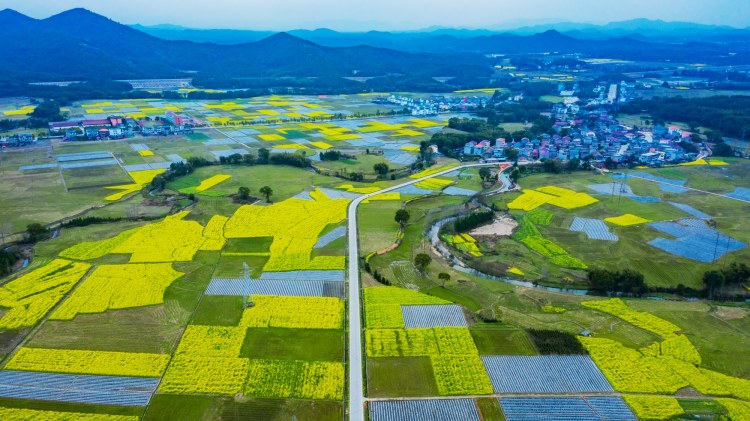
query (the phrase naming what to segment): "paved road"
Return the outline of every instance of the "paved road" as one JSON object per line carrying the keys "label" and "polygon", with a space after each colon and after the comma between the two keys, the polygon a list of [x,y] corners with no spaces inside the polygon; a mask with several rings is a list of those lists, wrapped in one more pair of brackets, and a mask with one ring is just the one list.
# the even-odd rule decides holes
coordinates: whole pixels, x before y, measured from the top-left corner
{"label": "paved road", "polygon": [[475,167],[490,166],[498,166],[497,162],[490,164],[471,164],[451,168],[429,176],[418,179],[413,179],[401,184],[381,190],[375,193],[364,195],[353,200],[348,207],[348,254],[349,313],[349,421],[364,421],[365,417],[363,379],[364,375],[363,368],[361,318],[362,311],[361,302],[361,291],[358,244],[357,209],[361,202],[375,195],[388,192],[458,170]]}

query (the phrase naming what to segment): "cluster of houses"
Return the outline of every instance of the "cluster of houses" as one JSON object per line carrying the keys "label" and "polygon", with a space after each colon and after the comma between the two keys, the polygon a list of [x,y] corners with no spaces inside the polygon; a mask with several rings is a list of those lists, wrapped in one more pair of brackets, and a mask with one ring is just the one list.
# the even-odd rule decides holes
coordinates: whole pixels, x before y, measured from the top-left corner
{"label": "cluster of houses", "polygon": [[589,159],[593,162],[604,162],[608,159],[615,163],[633,162],[644,165],[655,166],[692,160],[696,158],[697,153],[688,153],[680,146],[680,142],[690,139],[692,133],[682,130],[677,126],[656,126],[649,130],[640,130],[622,125],[606,112],[599,112],[565,120],[558,120],[554,127],[556,134],[544,134],[536,138],[507,139],[503,138],[466,143],[461,152],[465,155],[486,158],[505,159],[505,149],[510,147],[519,151],[518,161],[533,161],[551,159],[569,160],[574,159]]}
{"label": "cluster of houses", "polygon": [[490,99],[485,96],[466,96],[462,97],[450,96],[432,96],[425,98],[415,98],[408,96],[392,94],[386,97],[378,97],[372,102],[380,104],[396,105],[410,110],[412,115],[417,116],[428,116],[446,112],[468,112],[475,111],[486,104]]}
{"label": "cluster of houses", "polygon": [[105,119],[100,119],[54,122],[49,123],[49,130],[51,135],[63,135],[64,140],[78,140],[82,139],[91,140],[118,139],[133,137],[136,133],[145,136],[162,136],[191,133],[193,129],[192,120],[168,110],[164,117],[155,120],[147,119],[137,120],[119,116],[111,116]]}
{"label": "cluster of houses", "polygon": [[20,133],[5,137],[0,137],[0,148],[9,147],[17,147],[29,145],[34,143],[35,139],[34,135],[30,133]]}

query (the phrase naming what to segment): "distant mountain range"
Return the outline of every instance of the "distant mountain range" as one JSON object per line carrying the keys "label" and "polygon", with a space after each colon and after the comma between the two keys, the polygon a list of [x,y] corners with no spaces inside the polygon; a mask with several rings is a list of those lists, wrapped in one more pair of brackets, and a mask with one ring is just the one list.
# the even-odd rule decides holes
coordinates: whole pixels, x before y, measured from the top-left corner
{"label": "distant mountain range", "polygon": [[169,26],[147,28],[126,26],[84,9],[73,9],[45,19],[34,19],[6,8],[0,14],[0,80],[46,81],[57,80],[197,77],[220,79],[307,77],[334,79],[344,77],[411,77],[429,80],[433,77],[488,78],[493,72],[487,54],[556,53],[580,53],[598,57],[646,60],[698,61],[716,63],[749,61],[746,47],[703,42],[663,43],[620,36],[606,39],[580,39],[552,30],[526,35],[441,29],[430,32],[396,33],[383,32],[343,33],[328,30],[294,31],[287,33],[188,30]]}
{"label": "distant mountain range", "polygon": [[[339,32],[328,29],[304,30],[291,30],[287,32],[298,37],[327,46],[351,46],[386,41],[391,37],[406,39],[420,39],[446,35],[458,38],[470,38],[503,34],[532,35],[549,31],[556,31],[575,38],[602,40],[624,37],[657,42],[750,42],[750,28],[736,28],[728,26],[708,25],[685,22],[668,22],[660,20],[635,19],[599,25],[587,23],[562,22],[500,29],[459,29],[435,27],[417,31],[393,32],[372,31],[366,32]],[[197,29],[174,25],[165,25],[145,26],[136,24],[132,27],[160,38],[172,40],[187,40],[197,42],[210,42],[220,44],[234,44],[257,41],[275,33],[270,31],[237,30],[225,29]],[[397,43],[388,46],[395,48],[402,46]]]}

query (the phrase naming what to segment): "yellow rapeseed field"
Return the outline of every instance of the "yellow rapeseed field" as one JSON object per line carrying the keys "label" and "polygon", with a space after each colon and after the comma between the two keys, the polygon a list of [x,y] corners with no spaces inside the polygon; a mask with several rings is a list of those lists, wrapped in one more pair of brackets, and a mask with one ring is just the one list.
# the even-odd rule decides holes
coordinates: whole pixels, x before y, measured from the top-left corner
{"label": "yellow rapeseed field", "polygon": [[345,219],[349,199],[330,199],[317,189],[310,194],[314,201],[293,198],[267,206],[246,205],[239,208],[226,224],[224,230],[225,238],[274,237],[270,250],[271,255],[264,267],[264,271],[320,270],[343,269],[345,264],[345,256],[322,256],[312,257],[311,253],[320,235],[327,225],[339,223]]}
{"label": "yellow rapeseed field", "polygon": [[163,374],[170,359],[169,355],[163,354],[130,353],[122,352],[36,348],[35,348],[22,347],[5,366],[5,369],[59,373],[146,377],[159,377]]}
{"label": "yellow rapeseed field", "polygon": [[77,315],[83,313],[99,313],[112,310],[160,304],[164,302],[164,292],[169,285],[184,274],[173,269],[171,263],[154,263],[146,264],[106,265],[98,266],[92,273],[56,311],[52,314],[51,319],[60,320],[71,320]]}

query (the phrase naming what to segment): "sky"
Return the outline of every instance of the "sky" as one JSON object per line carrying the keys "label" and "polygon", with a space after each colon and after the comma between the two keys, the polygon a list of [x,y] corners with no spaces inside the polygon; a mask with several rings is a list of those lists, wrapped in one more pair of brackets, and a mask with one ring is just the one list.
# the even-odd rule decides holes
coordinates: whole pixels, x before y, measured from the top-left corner
{"label": "sky", "polygon": [[460,28],[480,28],[501,29],[539,23],[568,22],[603,23],[639,18],[659,19],[746,27],[750,26],[750,0],[462,0],[184,0],[0,0],[0,7],[7,7],[36,18],[44,18],[71,8],[83,7],[122,23],[147,25],[170,24],[199,28],[249,29],[258,30],[281,30],[327,28],[345,31],[390,30],[413,30],[436,26]]}

